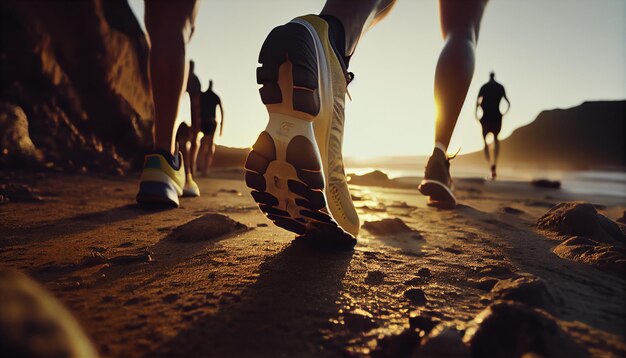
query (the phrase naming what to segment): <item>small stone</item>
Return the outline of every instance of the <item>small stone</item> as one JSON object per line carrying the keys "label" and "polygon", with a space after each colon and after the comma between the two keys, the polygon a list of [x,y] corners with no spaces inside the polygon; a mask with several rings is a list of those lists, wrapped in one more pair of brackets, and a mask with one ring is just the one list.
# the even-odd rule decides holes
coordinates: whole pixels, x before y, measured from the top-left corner
{"label": "small stone", "polygon": [[227,216],[219,214],[207,214],[190,221],[185,224],[175,228],[168,238],[183,242],[195,242],[209,240],[231,234],[248,230],[247,226],[233,220]]}
{"label": "small stone", "polygon": [[418,329],[425,332],[427,334],[439,323],[439,319],[430,316],[430,315],[423,313],[418,310],[410,312],[409,321],[410,328],[414,329]]}
{"label": "small stone", "polygon": [[444,324],[442,323],[435,327],[424,340],[420,348],[417,352],[416,356],[423,357],[439,357],[462,358],[468,358],[472,357],[470,349],[463,341],[463,332],[454,325],[452,324]]}
{"label": "small stone", "polygon": [[394,218],[392,219],[385,219],[378,221],[366,221],[362,227],[369,232],[374,235],[379,236],[394,235],[403,234],[410,234],[417,237],[418,239],[422,238],[420,234],[415,230],[408,226],[404,221],[399,218]]}
{"label": "small stone", "polygon": [[83,265],[88,267],[90,266],[94,266],[104,264],[108,262],[108,260],[103,254],[103,253],[96,251],[91,251],[90,254],[83,259]]}
{"label": "small stone", "polygon": [[507,300],[524,303],[530,306],[547,310],[552,311],[561,303],[562,299],[554,291],[549,289],[546,282],[542,279],[528,274],[522,276],[514,279],[499,280],[493,287],[490,294],[493,300]]}
{"label": "small stone", "polygon": [[377,271],[372,271],[368,272],[367,276],[365,279],[365,283],[371,285],[379,285],[383,283],[384,282],[385,274],[381,271],[375,270]]}
{"label": "small stone", "polygon": [[421,289],[416,288],[413,288],[406,290],[403,295],[406,298],[413,304],[420,306],[422,306],[426,304],[427,299],[423,290]]}
{"label": "small stone", "polygon": [[422,268],[420,268],[417,272],[417,276],[422,277],[431,277],[432,275],[431,271],[428,268],[424,267]]}
{"label": "small stone", "polygon": [[345,325],[350,331],[366,332],[376,327],[377,326],[373,319],[371,313],[361,309],[355,309],[355,310],[345,313],[343,319]]}
{"label": "small stone", "polygon": [[117,256],[112,258],[107,261],[110,263],[116,265],[124,265],[136,263],[147,263],[153,261],[152,256],[152,252],[147,250],[137,254],[126,254]]}

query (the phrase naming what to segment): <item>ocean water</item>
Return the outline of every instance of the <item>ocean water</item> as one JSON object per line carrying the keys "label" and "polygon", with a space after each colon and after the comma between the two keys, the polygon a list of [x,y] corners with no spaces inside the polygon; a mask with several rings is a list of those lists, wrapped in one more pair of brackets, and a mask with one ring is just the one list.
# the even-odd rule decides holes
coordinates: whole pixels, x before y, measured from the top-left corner
{"label": "ocean water", "polygon": [[[577,194],[609,196],[617,198],[623,198],[626,205],[626,170],[603,170],[569,171],[544,169],[514,168],[502,168],[498,174],[498,178],[503,180],[527,182],[536,179],[559,180],[562,185],[561,190]],[[380,170],[384,172],[391,178],[419,177],[423,176],[423,168],[416,167],[376,168],[368,167],[346,168],[346,172],[362,175],[375,170]],[[489,174],[488,168],[471,167],[453,168],[452,172],[453,178],[488,178]]]}

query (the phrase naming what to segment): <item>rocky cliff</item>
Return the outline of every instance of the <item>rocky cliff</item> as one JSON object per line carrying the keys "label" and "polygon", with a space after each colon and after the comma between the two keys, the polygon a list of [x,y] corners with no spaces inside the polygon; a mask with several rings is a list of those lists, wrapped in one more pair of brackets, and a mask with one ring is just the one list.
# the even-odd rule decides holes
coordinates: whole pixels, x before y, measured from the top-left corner
{"label": "rocky cliff", "polygon": [[148,75],[148,45],[147,38],[125,0],[39,1],[3,0],[0,4],[0,22],[2,38],[0,45],[0,71],[1,81],[0,104],[0,169],[49,167],[70,170],[122,171],[150,144],[150,128],[153,111]]}

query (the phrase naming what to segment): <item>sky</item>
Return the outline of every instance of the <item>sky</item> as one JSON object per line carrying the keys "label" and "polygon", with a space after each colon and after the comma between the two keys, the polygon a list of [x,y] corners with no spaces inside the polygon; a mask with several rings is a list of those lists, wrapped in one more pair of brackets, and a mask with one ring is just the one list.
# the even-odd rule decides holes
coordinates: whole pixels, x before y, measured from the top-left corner
{"label": "sky", "polygon": [[[504,117],[500,138],[504,139],[515,129],[533,121],[542,110],[572,107],[589,100],[626,100],[626,0],[490,0],[483,16],[476,58],[476,70],[449,149],[452,153],[460,148],[462,154],[482,149],[481,125],[474,119],[474,106],[479,87],[489,79],[489,71],[495,71],[497,81],[504,85],[512,105],[510,112]],[[440,31],[438,2],[434,0],[399,0],[389,15],[362,38],[350,63],[350,70],[357,77],[348,87],[353,100],[346,103],[346,124],[344,136],[344,156],[358,158],[431,154],[434,142],[434,109],[433,88],[434,70],[443,42]],[[219,144],[234,147],[250,147],[267,124],[267,113],[260,99],[255,77],[259,49],[270,30],[300,15],[320,12],[325,0],[203,0],[200,6],[194,35],[187,49],[188,56],[193,59],[204,91],[210,78],[214,81],[214,90],[222,99],[225,111],[224,136],[215,140]],[[142,24],[144,0],[129,0],[130,5]],[[189,120],[188,96],[183,95],[178,119]]]}

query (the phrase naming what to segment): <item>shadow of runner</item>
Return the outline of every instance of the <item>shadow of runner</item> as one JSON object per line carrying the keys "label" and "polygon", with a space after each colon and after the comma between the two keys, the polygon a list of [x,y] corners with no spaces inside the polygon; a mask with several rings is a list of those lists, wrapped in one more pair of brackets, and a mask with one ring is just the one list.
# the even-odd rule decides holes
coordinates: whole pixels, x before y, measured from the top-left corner
{"label": "shadow of runner", "polygon": [[336,355],[341,346],[333,350],[324,339],[323,329],[332,327],[329,320],[338,315],[338,306],[336,302],[343,287],[342,281],[345,276],[354,251],[322,251],[294,241],[286,249],[264,262],[260,267],[260,274],[258,280],[242,294],[239,302],[223,308],[215,315],[201,318],[196,321],[189,328],[145,356],[272,356],[313,356]]}
{"label": "shadow of runner", "polygon": [[[137,265],[115,264],[103,267],[96,275],[105,274],[108,278],[104,284],[109,285],[121,278],[128,278],[137,274],[136,278],[141,280],[141,284],[145,286],[161,280],[175,267],[181,263],[192,259],[199,254],[205,256],[210,255],[204,251],[214,246],[220,241],[229,239],[251,229],[246,226],[233,220],[227,216],[215,213],[209,213],[191,220],[175,228],[165,237],[152,246],[144,248],[153,260],[149,266]],[[139,259],[139,264],[147,261]]]}
{"label": "shadow of runner", "polygon": [[15,244],[23,244],[43,242],[61,237],[69,236],[97,229],[103,226],[122,221],[130,221],[142,216],[155,214],[165,210],[170,210],[170,208],[164,207],[144,207],[137,204],[133,203],[101,211],[85,213],[36,226],[22,227],[14,229],[2,228],[6,236],[0,244],[0,247],[6,247]]}

